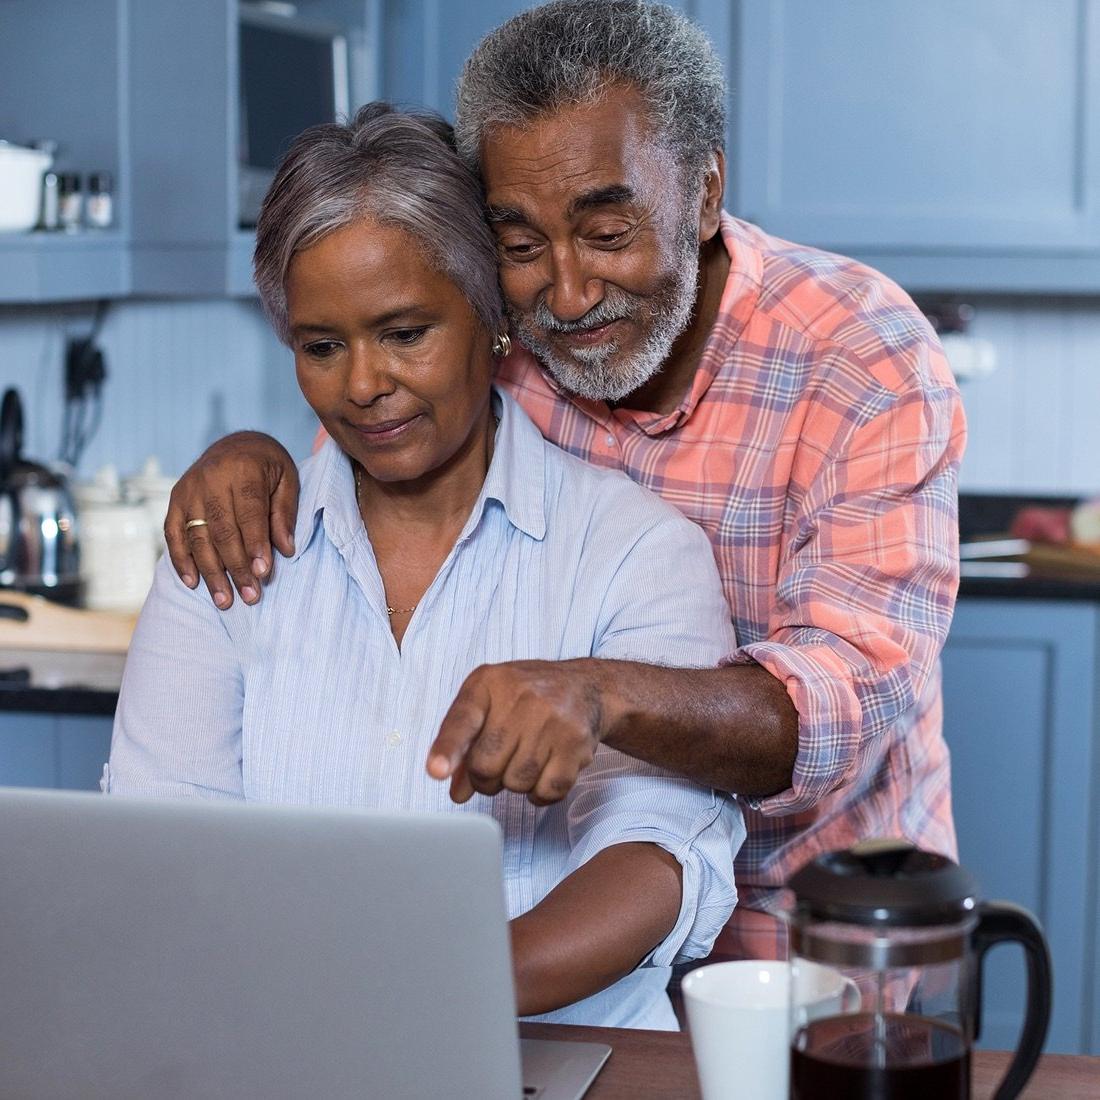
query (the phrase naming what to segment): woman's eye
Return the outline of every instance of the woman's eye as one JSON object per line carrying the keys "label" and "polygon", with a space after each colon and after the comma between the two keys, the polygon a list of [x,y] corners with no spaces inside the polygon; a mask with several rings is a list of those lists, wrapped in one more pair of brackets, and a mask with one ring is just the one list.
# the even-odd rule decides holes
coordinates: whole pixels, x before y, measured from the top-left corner
{"label": "woman's eye", "polygon": [[409,346],[417,344],[427,331],[429,326],[419,326],[417,327],[394,330],[385,335],[387,339],[400,346]]}
{"label": "woman's eye", "polygon": [[312,358],[319,359],[324,359],[330,357],[340,346],[338,342],[330,340],[320,340],[311,342],[303,347],[304,352]]}

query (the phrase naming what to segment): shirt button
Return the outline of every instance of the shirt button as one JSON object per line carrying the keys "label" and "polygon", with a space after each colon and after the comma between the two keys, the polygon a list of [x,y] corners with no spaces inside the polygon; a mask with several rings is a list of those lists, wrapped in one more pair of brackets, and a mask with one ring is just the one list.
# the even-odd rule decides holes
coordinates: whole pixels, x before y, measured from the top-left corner
{"label": "shirt button", "polygon": [[387,736],[387,742],[392,746],[396,746],[400,744],[402,740],[401,734],[397,730],[390,732]]}
{"label": "shirt button", "polygon": [[606,435],[606,442],[607,446],[612,447],[615,443],[615,437],[611,434]]}

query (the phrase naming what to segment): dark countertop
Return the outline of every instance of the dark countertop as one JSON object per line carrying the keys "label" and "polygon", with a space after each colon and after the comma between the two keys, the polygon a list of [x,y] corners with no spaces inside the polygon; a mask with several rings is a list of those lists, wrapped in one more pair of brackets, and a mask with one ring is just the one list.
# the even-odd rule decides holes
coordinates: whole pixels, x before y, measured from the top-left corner
{"label": "dark countertop", "polygon": [[1100,601],[1100,582],[1062,578],[1034,576],[1014,578],[963,577],[960,582],[959,598],[1083,600]]}
{"label": "dark countertop", "polygon": [[[963,576],[960,582],[959,597],[966,598],[1085,600],[1100,600],[1100,575],[1095,579],[1072,574],[1033,573],[1027,576],[1015,578]],[[1025,506],[1072,507],[1078,503],[1080,498],[1009,494],[963,494],[959,498],[959,526],[961,541],[1007,533],[1018,510]]]}
{"label": "dark countertop", "polygon": [[123,654],[115,654],[9,649],[0,649],[0,711],[20,711],[107,716],[113,715],[117,701],[125,659]]}

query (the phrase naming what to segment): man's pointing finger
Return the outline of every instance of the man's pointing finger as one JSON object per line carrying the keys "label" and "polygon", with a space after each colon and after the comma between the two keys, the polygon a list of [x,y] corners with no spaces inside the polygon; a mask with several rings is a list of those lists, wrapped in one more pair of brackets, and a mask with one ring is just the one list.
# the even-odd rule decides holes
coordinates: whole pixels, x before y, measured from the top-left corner
{"label": "man's pointing finger", "polygon": [[472,688],[468,683],[463,685],[443,720],[438,733],[428,753],[427,768],[428,774],[436,779],[443,780],[451,776],[463,760],[469,747],[481,732],[487,717],[489,705],[488,693],[482,689]]}

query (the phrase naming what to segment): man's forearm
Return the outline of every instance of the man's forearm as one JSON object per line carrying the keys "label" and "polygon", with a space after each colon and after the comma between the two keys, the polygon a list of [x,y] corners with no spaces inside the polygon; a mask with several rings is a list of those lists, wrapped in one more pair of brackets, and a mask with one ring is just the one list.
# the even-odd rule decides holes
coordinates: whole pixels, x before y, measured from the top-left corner
{"label": "man's forearm", "polygon": [[605,848],[560,883],[537,906],[511,922],[512,951],[519,1015],[543,1014],[595,994],[631,972],[647,954],[665,938],[675,925],[681,902],[682,869],[676,858],[655,844],[633,842]]}
{"label": "man's forearm", "polygon": [[639,663],[596,660],[584,662],[597,685],[602,709],[603,743],[622,752],[714,788],[758,799],[789,788],[798,747],[798,715],[783,684],[759,665],[738,665],[725,668],[692,670],[656,667]]}

